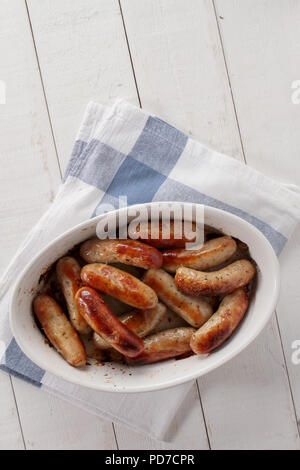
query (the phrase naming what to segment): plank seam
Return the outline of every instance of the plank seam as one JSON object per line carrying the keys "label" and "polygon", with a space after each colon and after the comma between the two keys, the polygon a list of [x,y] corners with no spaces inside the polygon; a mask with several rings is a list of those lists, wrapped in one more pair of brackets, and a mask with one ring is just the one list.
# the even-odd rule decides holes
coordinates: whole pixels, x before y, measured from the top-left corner
{"label": "plank seam", "polygon": [[9,378],[12,390],[13,395],[16,408],[19,425],[22,439],[24,448],[26,451],[27,449],[25,441],[24,434],[21,422],[20,415],[17,402],[14,388],[11,376],[9,374]]}
{"label": "plank seam", "polygon": [[112,427],[114,436],[117,449],[117,450],[121,450],[119,448],[119,445],[116,432],[115,426],[113,422],[112,423]]}
{"label": "plank seam", "polygon": [[138,88],[136,76],[134,67],[133,62],[132,56],[130,48],[129,41],[126,28],[125,21],[122,8],[121,1],[122,0],[118,0],[120,12],[122,20],[123,27],[129,55],[132,71],[136,90],[140,108],[142,108],[141,100]]}
{"label": "plank seam", "polygon": [[224,47],[221,33],[219,23],[217,17],[217,13],[215,4],[215,0],[212,0],[212,3],[214,11],[217,28],[223,57],[225,69],[226,69],[226,73],[232,101],[234,112],[236,122],[239,136],[243,158],[245,163],[247,163],[245,153],[244,147],[242,139],[240,127],[237,112],[235,101],[232,88],[229,72],[226,60]]}
{"label": "plank seam", "polygon": [[196,384],[197,388],[198,396],[200,404],[200,407],[202,412],[203,418],[206,434],[208,444],[209,448],[210,451],[211,449],[211,444],[209,435],[208,428],[207,424],[203,407],[200,391],[200,389],[199,385],[198,380],[196,380]]}

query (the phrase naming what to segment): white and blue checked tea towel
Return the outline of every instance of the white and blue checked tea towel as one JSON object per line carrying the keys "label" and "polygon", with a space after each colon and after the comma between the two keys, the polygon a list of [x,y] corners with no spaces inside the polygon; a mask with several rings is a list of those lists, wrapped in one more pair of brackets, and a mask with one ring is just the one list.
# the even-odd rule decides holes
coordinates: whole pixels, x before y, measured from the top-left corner
{"label": "white and blue checked tea towel", "polygon": [[52,205],[22,244],[0,282],[0,368],[16,376],[24,379],[95,414],[132,427],[158,438],[163,438],[170,423],[190,387],[191,382],[168,390],[138,394],[116,394],[92,390],[68,383],[42,370],[28,359],[20,350],[10,332],[8,317],[9,296],[20,265],[25,266],[36,252],[64,231],[81,222],[100,213],[102,204],[110,203],[117,207],[119,195],[127,196],[128,204],[172,200],[200,203],[220,208],[240,216],[260,229],[270,242],[278,255],[300,219],[300,197],[299,188],[280,184],[237,161],[209,149],[163,121],[125,102],[120,101],[110,108],[94,103],[89,104],[78,135],[63,182]]}

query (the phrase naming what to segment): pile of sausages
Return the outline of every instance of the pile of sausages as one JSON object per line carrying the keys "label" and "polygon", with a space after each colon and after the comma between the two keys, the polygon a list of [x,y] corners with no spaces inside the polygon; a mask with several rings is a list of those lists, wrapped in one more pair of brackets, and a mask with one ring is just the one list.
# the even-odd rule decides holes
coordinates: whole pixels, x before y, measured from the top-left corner
{"label": "pile of sausages", "polygon": [[[36,297],[33,303],[34,312],[43,330],[50,342],[69,364],[76,367],[85,366],[87,359],[84,337],[92,335],[93,343],[100,355],[110,351],[130,364],[147,364],[191,353],[206,354],[222,344],[233,332],[247,311],[249,300],[246,287],[257,273],[253,263],[247,259],[238,259],[228,264],[237,251],[237,242],[229,236],[219,236],[205,242],[200,250],[184,250],[186,238],[175,239],[172,230],[169,239],[164,239],[161,224],[158,238],[152,239],[150,234],[143,239],[141,233],[139,240],[100,240],[96,238],[88,240],[80,246],[80,257],[86,263],[81,267],[75,257],[66,256],[58,260],[56,267],[56,277],[65,300],[67,315],[53,296],[41,294]],[[186,326],[169,329],[150,335],[166,315],[167,307],[186,321]],[[132,307],[132,311],[118,317],[104,301],[102,294],[106,294]],[[113,264],[131,265],[145,270],[141,280]]]}

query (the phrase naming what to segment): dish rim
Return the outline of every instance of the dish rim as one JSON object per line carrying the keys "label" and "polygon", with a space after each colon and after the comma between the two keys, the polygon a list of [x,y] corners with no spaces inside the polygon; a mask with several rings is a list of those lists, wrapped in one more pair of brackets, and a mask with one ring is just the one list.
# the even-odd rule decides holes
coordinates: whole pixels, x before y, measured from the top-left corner
{"label": "dish rim", "polygon": [[[164,201],[160,202],[152,202],[127,206],[86,220],[78,224],[64,232],[54,239],[35,255],[31,261],[27,264],[18,277],[14,285],[10,300],[9,309],[9,320],[12,333],[17,343],[26,356],[45,371],[72,383],[90,388],[108,392],[133,393],[159,390],[173,387],[198,378],[221,366],[236,356],[248,346],[260,333],[264,328],[274,312],[279,295],[280,283],[280,273],[279,262],[273,248],[270,243],[260,230],[245,220],[238,216],[224,210],[202,204],[192,203],[185,203],[181,201]],[[269,314],[265,314],[263,321],[251,329],[247,338],[233,350],[228,351],[214,362],[214,364],[209,364],[200,370],[191,370],[186,373],[170,379],[165,382],[160,379],[159,383],[144,386],[138,385],[115,386],[105,383],[101,384],[94,382],[85,385],[83,380],[78,377],[71,380],[58,370],[53,370],[50,365],[43,360],[34,356],[20,334],[16,332],[13,315],[13,311],[19,307],[16,305],[18,290],[24,277],[37,261],[44,253],[49,251],[61,241],[72,233],[90,225],[97,225],[98,220],[113,213],[119,213],[122,211],[128,211],[128,208],[138,208],[144,206],[149,207],[154,204],[162,205],[165,204],[182,204],[194,206],[203,206],[205,210],[220,214],[226,217],[235,219],[238,223],[247,227],[265,244],[269,252],[274,271],[274,279],[273,294],[269,297],[266,310]],[[251,253],[255,262],[255,254]]]}

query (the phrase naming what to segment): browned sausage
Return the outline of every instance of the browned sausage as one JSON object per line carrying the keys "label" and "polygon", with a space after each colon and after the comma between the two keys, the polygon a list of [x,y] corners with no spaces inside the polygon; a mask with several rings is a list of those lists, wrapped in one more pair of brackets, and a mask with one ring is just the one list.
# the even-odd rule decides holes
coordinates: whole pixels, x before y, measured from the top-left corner
{"label": "browned sausage", "polygon": [[80,267],[78,263],[74,258],[70,257],[62,257],[58,262],[56,266],[56,271],[58,280],[60,284],[62,291],[66,301],[70,320],[73,326],[78,332],[82,334],[86,334],[90,332],[90,328],[85,321],[78,312],[75,302],[75,295],[78,290],[82,285],[80,274]]}
{"label": "browned sausage", "polygon": [[177,269],[175,277],[175,283],[180,290],[186,294],[195,296],[208,295],[222,295],[230,293],[237,289],[246,285],[252,280],[256,272],[254,265],[250,261],[243,259],[244,260],[239,260],[218,271],[208,272],[197,271],[189,268],[181,267]]}
{"label": "browned sausage", "polygon": [[201,270],[206,270],[227,261],[235,252],[237,248],[236,242],[229,236],[224,236],[213,239],[203,244],[202,248],[195,250],[165,250],[163,253],[163,268],[170,272],[175,272],[179,266],[183,266]]}
{"label": "browned sausage", "polygon": [[116,315],[112,312],[101,297],[98,292],[91,288],[87,287],[82,287],[77,293],[75,298],[78,310],[83,317],[92,329],[106,340],[109,344],[120,352],[130,357],[133,357],[139,354],[145,348],[142,340],[119,320]]}
{"label": "browned sausage", "polygon": [[205,299],[197,298],[197,299],[183,294],[177,288],[173,277],[165,271],[161,269],[151,269],[144,274],[143,281],[156,292],[160,300],[192,326],[198,328],[213,314],[213,308]]}
{"label": "browned sausage", "polygon": [[144,343],[145,347],[143,352],[138,356],[132,359],[127,357],[126,360],[129,364],[148,364],[185,354],[191,351],[190,341],[195,329],[190,327],[181,327],[163,331],[152,335],[144,339]]}
{"label": "browned sausage", "polygon": [[155,248],[135,240],[125,239],[126,240],[113,239],[101,240],[97,238],[94,238],[85,242],[81,245],[80,252],[81,257],[88,263],[93,263],[97,262],[104,263],[122,263],[139,267],[145,269],[162,267],[162,254]]}
{"label": "browned sausage", "polygon": [[81,271],[81,277],[84,284],[93,287],[134,307],[142,309],[147,309],[155,307],[158,301],[156,293],[141,281],[128,273],[117,268],[109,265],[98,263],[85,265]]}
{"label": "browned sausage", "polygon": [[85,349],[77,333],[67,318],[62,309],[54,299],[47,295],[39,295],[34,301],[34,311],[46,335],[51,343],[56,349],[66,360],[70,364],[75,367],[85,366],[86,362],[86,354]]}
{"label": "browned sausage", "polygon": [[240,288],[231,294],[225,296],[220,305],[219,308],[206,323],[193,334],[190,345],[193,351],[197,354],[203,354],[208,353],[220,345],[230,336],[244,316],[248,307],[248,297],[244,289]]}
{"label": "browned sausage", "polygon": [[[156,307],[146,310],[139,310],[137,309],[122,315],[118,319],[124,324],[132,331],[142,338],[149,334],[161,321],[165,315],[167,309],[162,303],[158,303]],[[93,339],[94,345],[100,349],[104,350],[109,348],[110,346],[103,338],[96,333],[93,333]]]}
{"label": "browned sausage", "polygon": [[163,225],[161,221],[158,222],[158,229],[157,234],[151,232],[151,222],[143,222],[137,226],[136,230],[131,232],[132,235],[142,241],[159,249],[164,248],[184,248],[187,243],[193,243],[196,239],[196,224],[193,222],[191,225],[190,237],[187,237],[184,233],[184,225],[181,221],[181,234],[182,234],[180,238],[175,238],[176,232],[175,234],[176,226],[173,220],[170,223],[170,233],[168,234],[163,233]]}

